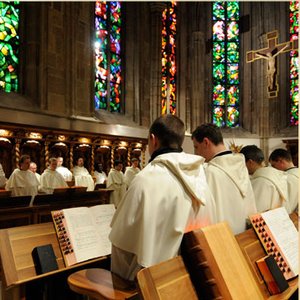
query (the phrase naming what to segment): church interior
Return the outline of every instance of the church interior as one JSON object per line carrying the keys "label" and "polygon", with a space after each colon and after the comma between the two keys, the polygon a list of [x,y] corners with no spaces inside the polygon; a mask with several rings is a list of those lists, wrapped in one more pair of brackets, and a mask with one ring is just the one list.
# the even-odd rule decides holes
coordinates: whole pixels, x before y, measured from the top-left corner
{"label": "church interior", "polygon": [[[0,28],[1,59],[0,74],[0,161],[7,179],[18,165],[22,155],[28,154],[37,165],[37,170],[40,174],[47,168],[49,158],[60,156],[64,157],[64,165],[72,170],[78,157],[84,157],[86,167],[93,176],[96,164],[101,163],[107,175],[117,158],[122,161],[124,170],[133,158],[138,158],[142,170],[147,164],[149,159],[148,148],[148,129],[156,118],[164,114],[174,114],[185,122],[185,140],[182,149],[188,153],[194,153],[191,135],[198,125],[212,122],[221,128],[226,148],[236,151],[245,145],[256,145],[262,149],[266,158],[275,148],[284,148],[291,152],[294,164],[298,166],[299,51],[298,47],[299,21],[299,1],[245,1],[235,2],[185,1],[171,2],[125,1],[117,2],[85,1],[58,1],[34,2],[0,2],[1,17]],[[44,210],[37,218],[43,222],[49,221]],[[19,299],[11,291],[3,299]],[[27,219],[26,224],[33,224],[38,222]],[[23,210],[18,213],[18,218],[25,214]]]}

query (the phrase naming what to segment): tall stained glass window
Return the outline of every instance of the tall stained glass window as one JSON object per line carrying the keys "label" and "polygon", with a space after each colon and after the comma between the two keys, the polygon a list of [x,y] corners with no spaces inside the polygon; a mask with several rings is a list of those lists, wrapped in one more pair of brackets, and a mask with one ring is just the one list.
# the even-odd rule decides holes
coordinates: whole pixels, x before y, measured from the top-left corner
{"label": "tall stained glass window", "polygon": [[220,127],[235,127],[239,126],[239,106],[240,102],[239,81],[239,52],[240,46],[239,31],[239,27],[238,23],[239,19],[239,2],[227,2],[214,2],[213,5],[212,15],[213,21],[213,68],[212,72],[213,80],[213,123]]}
{"label": "tall stained glass window", "polygon": [[[299,95],[299,55],[299,50],[294,50],[290,52],[290,101],[291,105],[290,118],[290,125],[294,126],[298,125],[299,121],[298,109]],[[298,39],[299,29],[299,1],[290,1],[290,14],[289,18],[290,28],[290,40],[292,41]]]}
{"label": "tall stained glass window", "polygon": [[19,45],[20,45],[18,32],[19,24],[19,2],[0,2],[0,90],[4,90],[6,92],[17,92],[19,87],[18,78],[19,49]]}
{"label": "tall stained glass window", "polygon": [[122,80],[121,71],[121,10],[121,6],[120,2],[114,2],[96,1],[95,10],[95,31],[96,35],[95,40],[95,108],[107,110],[111,112],[121,112],[121,84]]}
{"label": "tall stained glass window", "polygon": [[165,114],[169,113],[174,115],[176,112],[176,21],[177,23],[176,9],[177,7],[175,2],[171,2],[163,12],[162,17],[163,26],[162,33],[162,51],[161,49],[162,57],[162,87],[161,94],[162,98],[161,103],[161,113]]}

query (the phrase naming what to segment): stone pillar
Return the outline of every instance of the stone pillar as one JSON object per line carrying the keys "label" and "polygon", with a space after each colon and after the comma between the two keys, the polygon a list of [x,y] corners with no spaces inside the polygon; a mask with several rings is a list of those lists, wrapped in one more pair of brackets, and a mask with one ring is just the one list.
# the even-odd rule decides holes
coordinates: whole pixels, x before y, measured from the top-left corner
{"label": "stone pillar", "polygon": [[195,129],[198,125],[204,121],[209,121],[209,113],[205,104],[206,102],[211,102],[204,98],[205,93],[204,86],[205,85],[204,80],[205,76],[204,71],[205,51],[205,45],[204,32],[197,31],[192,33],[192,44],[191,67],[191,112],[192,126],[191,131]]}
{"label": "stone pillar", "polygon": [[151,52],[150,77],[150,123],[152,123],[157,117],[161,115],[160,107],[161,97],[161,86],[162,76],[161,71],[162,67],[161,58],[162,36],[162,13],[168,4],[160,2],[156,2],[154,3],[150,3],[151,15]]}

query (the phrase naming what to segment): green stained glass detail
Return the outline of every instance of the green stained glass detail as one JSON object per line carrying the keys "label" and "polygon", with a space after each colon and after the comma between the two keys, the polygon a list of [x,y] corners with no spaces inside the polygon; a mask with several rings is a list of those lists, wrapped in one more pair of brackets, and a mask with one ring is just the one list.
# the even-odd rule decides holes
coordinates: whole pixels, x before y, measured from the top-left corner
{"label": "green stained glass detail", "polygon": [[225,80],[225,65],[223,64],[215,64],[213,67],[213,78],[214,82],[224,82]]}
{"label": "green stained glass detail", "polygon": [[237,2],[228,2],[227,5],[227,18],[230,20],[238,20],[239,18],[239,3]]}
{"label": "green stained glass detail", "polygon": [[225,2],[214,2],[213,5],[213,20],[219,19],[221,20],[225,20],[225,10],[224,8]]}
{"label": "green stained glass detail", "polygon": [[227,47],[227,62],[232,63],[238,63],[239,61],[239,46],[237,42],[228,42]]}
{"label": "green stained glass detail", "polygon": [[224,43],[220,42],[216,43],[213,43],[213,60],[217,62],[225,62],[225,52]]}
{"label": "green stained glass detail", "polygon": [[213,77],[213,123],[220,127],[235,127],[239,126],[239,104],[240,100],[239,85],[239,59],[240,61],[239,48],[239,6],[239,2],[231,2],[213,2],[213,51],[212,55],[213,59],[212,73]]}
{"label": "green stained glass detail", "polygon": [[19,52],[19,47],[20,45],[18,32],[19,26],[19,2],[15,1],[16,2],[0,2],[0,90],[7,92],[17,92],[19,88],[18,76]]}
{"label": "green stained glass detail", "polygon": [[214,86],[213,91],[213,104],[219,106],[224,105],[225,103],[225,90],[224,86],[223,86],[219,84],[219,85]]}

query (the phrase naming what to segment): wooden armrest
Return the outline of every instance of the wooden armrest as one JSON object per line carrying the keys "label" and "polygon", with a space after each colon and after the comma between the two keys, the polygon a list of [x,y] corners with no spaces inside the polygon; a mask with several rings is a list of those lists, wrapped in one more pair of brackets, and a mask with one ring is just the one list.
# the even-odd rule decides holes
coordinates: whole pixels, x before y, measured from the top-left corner
{"label": "wooden armrest", "polygon": [[79,271],[72,274],[68,277],[68,283],[71,290],[77,293],[91,297],[95,299],[106,300],[112,300],[114,299],[119,300],[128,299],[137,294],[137,290],[135,285],[123,279],[109,271],[104,269],[98,268],[92,268]]}

